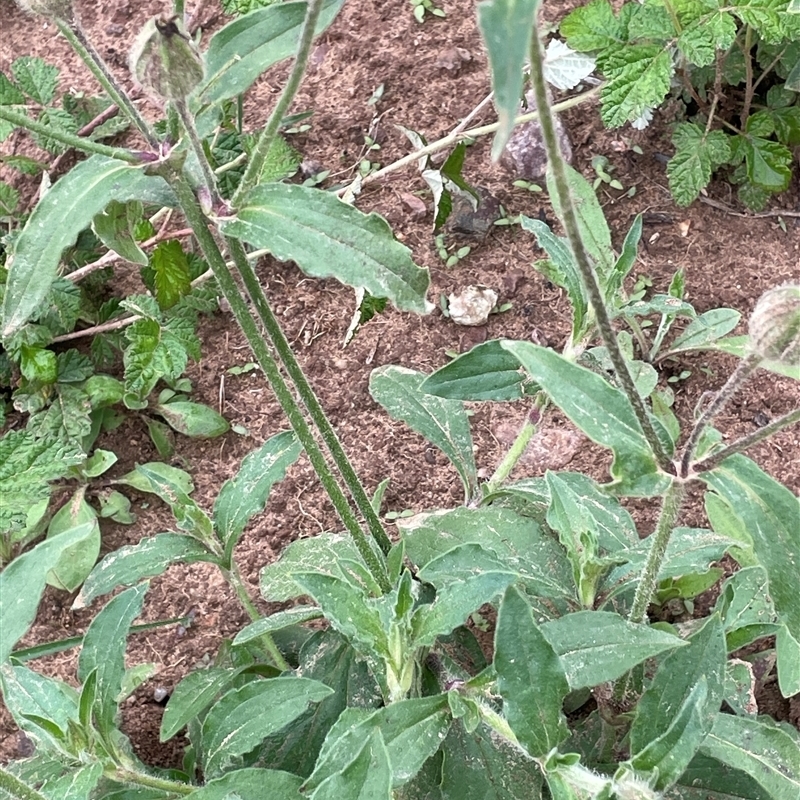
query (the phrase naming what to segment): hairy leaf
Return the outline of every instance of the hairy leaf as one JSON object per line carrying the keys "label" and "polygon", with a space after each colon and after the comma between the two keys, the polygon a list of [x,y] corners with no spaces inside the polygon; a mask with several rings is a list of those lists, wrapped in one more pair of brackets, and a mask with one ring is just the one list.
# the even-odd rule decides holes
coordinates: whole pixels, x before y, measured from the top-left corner
{"label": "hairy leaf", "polygon": [[706,131],[698,125],[684,122],[678,125],[673,135],[672,141],[677,150],[666,168],[670,184],[670,190],[677,203],[682,206],[689,206],[699,195],[700,191],[707,186],[714,171],[732,156],[727,136],[721,131]]}
{"label": "hairy leaf", "polygon": [[559,30],[560,34],[566,38],[569,45],[579,51],[596,51],[615,46],[621,46],[624,40],[622,26],[618,18],[614,14],[613,8],[608,0],[594,0],[575,9],[562,20]]}

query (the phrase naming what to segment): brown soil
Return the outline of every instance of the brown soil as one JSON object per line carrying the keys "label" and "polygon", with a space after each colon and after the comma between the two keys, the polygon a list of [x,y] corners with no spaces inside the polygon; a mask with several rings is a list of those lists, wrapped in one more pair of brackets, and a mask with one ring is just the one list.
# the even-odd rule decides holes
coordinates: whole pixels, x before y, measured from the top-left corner
{"label": "brown soil", "polygon": [[[406,169],[363,191],[357,207],[380,212],[432,277],[431,300],[472,283],[491,286],[513,307],[477,329],[458,327],[437,311],[425,318],[389,310],[366,325],[347,348],[341,348],[353,305],[353,292],[332,281],[311,281],[293,266],[266,259],[260,263],[260,277],[286,332],[369,492],[390,477],[383,510],[398,511],[457,505],[462,499],[458,477],[442,455],[375,405],[366,389],[371,369],[388,363],[428,371],[445,364],[448,350],[463,351],[489,338],[537,339],[558,347],[569,329],[569,307],[564,295],[530,267],[539,254],[532,237],[516,227],[496,229],[457,266],[445,269],[433,245],[430,195],[415,169]],[[409,142],[394,126],[408,126],[432,141],[453,129],[489,93],[487,67],[471,0],[442,0],[448,18],[415,23],[408,0],[351,1],[316,46],[312,66],[293,110],[314,110],[312,129],[292,141],[304,155],[347,182],[365,152],[366,133],[382,145],[371,157],[385,165],[410,152]],[[607,155],[625,189],[636,187],[635,196],[602,187],[599,194],[618,245],[637,212],[649,214],[635,275],[650,277],[654,290],[665,291],[674,270],[684,268],[689,299],[699,312],[726,305],[748,314],[765,289],[800,274],[800,219],[785,216],[785,230],[775,216],[741,217],[702,203],[680,210],[671,201],[659,153],[670,153],[668,120],[659,117],[648,130],[623,132],[644,153],[622,152],[623,134],[603,130],[595,108],[580,107],[564,116],[574,149],[574,166],[591,178],[591,156]],[[129,663],[154,662],[158,672],[123,707],[123,725],[144,762],[160,766],[180,761],[182,742],[157,743],[162,707],[152,698],[155,687],[171,688],[195,665],[213,658],[222,640],[233,636],[248,620],[214,568],[176,566],[152,582],[143,619],[154,620],[195,612],[194,623],[182,636],[172,628],[131,638]],[[196,399],[218,407],[231,422],[246,427],[250,435],[179,443],[179,462],[194,475],[196,499],[209,510],[220,487],[248,451],[288,425],[259,373],[231,376],[226,370],[252,360],[243,337],[229,316],[222,312],[202,322],[203,360],[189,369]],[[339,527],[337,520],[308,463],[301,459],[245,534],[235,556],[255,598],[260,567],[274,560],[289,541]],[[11,0],[0,0],[0,71],[21,53],[42,56],[62,67],[62,89],[96,91],[94,83],[51,26],[21,13]],[[127,86],[127,51],[143,20],[166,6],[154,0],[100,5],[83,1],[77,5],[98,47]],[[800,386],[761,371],[717,421],[727,438],[739,436],[800,404]],[[536,475],[548,468],[587,471],[602,479],[604,461],[554,412],[516,475]],[[552,215],[545,198],[511,186],[514,176],[490,163],[488,139],[470,147],[464,171],[468,181],[491,190],[509,214]],[[478,464],[491,473],[526,411],[518,404],[476,406],[472,419]],[[691,376],[675,385],[677,414],[687,421],[703,393],[720,387],[735,362],[732,358],[704,354],[667,367],[663,379],[689,368]],[[72,612],[70,596],[49,589],[24,646],[83,632],[102,601],[82,612]],[[800,430],[794,427],[751,451],[753,459],[794,491],[800,490]],[[136,525],[104,527],[104,553],[173,526],[167,510],[149,497],[135,497]],[[101,444],[120,455],[114,475],[157,457],[142,425],[131,419]],[[265,118],[287,74],[283,65],[261,80],[247,103],[247,125],[257,127]],[[782,700],[766,681],[758,697],[761,711],[798,723],[800,702]],[[27,744],[0,707],[0,761],[24,755]],[[36,668],[73,681],[75,652],[37,661]],[[197,17],[213,29],[222,23],[215,3],[200,2]],[[774,208],[799,209],[797,178],[791,190],[774,201]],[[709,194],[720,203],[735,205],[729,185],[715,181]],[[546,18],[556,22],[573,2],[558,0],[545,9]],[[652,526],[652,511],[640,502],[632,503],[645,532]],[[685,524],[704,525],[701,503],[693,503],[686,512]],[[417,193],[429,211],[420,219],[403,193]],[[27,152],[27,140],[14,136],[1,147]],[[376,106],[367,102],[380,84],[386,89]],[[473,123],[493,121],[487,109]]]}

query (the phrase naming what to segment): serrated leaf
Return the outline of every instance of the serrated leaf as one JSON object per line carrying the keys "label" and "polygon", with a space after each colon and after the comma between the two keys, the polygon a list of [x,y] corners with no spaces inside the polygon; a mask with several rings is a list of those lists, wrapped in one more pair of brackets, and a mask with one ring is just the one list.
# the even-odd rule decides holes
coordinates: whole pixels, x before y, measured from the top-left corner
{"label": "serrated leaf", "polygon": [[[211,37],[205,56],[206,64],[206,79],[194,93],[204,103],[217,103],[244,93],[261,74],[272,65],[295,54],[306,12],[306,2],[276,3],[241,16],[224,26]],[[319,34],[329,26],[342,6],[345,0],[324,0],[321,13],[314,33]]]}
{"label": "serrated leaf", "polygon": [[364,288],[373,296],[386,297],[399,309],[427,313],[434,307],[425,299],[429,283],[428,271],[414,265],[408,248],[396,241],[387,222],[375,213],[365,214],[337,199],[333,194],[304,186],[272,183],[258,186],[244,199],[236,217],[219,221],[222,232],[268,250],[280,261],[292,260],[308,275],[322,278],[333,277],[350,286]]}
{"label": "serrated leaf", "polygon": [[477,488],[477,476],[469,420],[462,402],[432,396],[421,390],[420,386],[425,378],[423,373],[397,366],[386,366],[373,370],[370,376],[369,390],[373,398],[395,418],[405,422],[414,430],[437,447],[447,456],[458,472],[467,498],[472,497]]}
{"label": "serrated leaf", "polygon": [[0,72],[0,105],[23,105],[25,102],[25,96],[13,82],[2,72]]}
{"label": "serrated leaf", "polygon": [[134,545],[125,546],[110,553],[91,571],[72,607],[76,609],[83,608],[99,596],[107,593],[119,586],[131,586],[146,578],[159,575],[173,564],[215,560],[214,556],[199,542],[193,537],[174,533],[161,533],[151,537],[144,538]]}
{"label": "serrated leaf", "polygon": [[660,3],[643,3],[635,6],[626,13],[628,39],[632,42],[639,40],[650,40],[661,42],[672,39],[676,35],[675,25],[668,9]]}
{"label": "serrated leaf", "polygon": [[163,404],[159,404],[153,407],[153,411],[164,418],[171,428],[184,435],[195,438],[214,438],[222,435],[230,430],[230,424],[221,414],[204,404],[187,401],[174,401]]}
{"label": "serrated leaf", "polygon": [[568,90],[573,88],[592,73],[595,67],[595,61],[593,57],[578,53],[564,43],[556,39],[552,39],[548,44],[543,65],[544,76],[546,81],[560,90]]}
{"label": "serrated leaf", "polygon": [[593,1],[577,8],[567,15],[562,21],[559,28],[560,34],[566,38],[569,45],[578,51],[584,52],[601,50],[611,46],[623,46],[622,29],[620,21],[614,14],[613,8],[608,0],[591,0]]}
{"label": "serrated leaf", "polygon": [[781,192],[788,188],[791,177],[792,154],[788,147],[780,143],[768,140],[752,135],[741,135],[740,140],[740,145],[744,154],[746,164],[748,180],[757,187],[772,192]]}
{"label": "serrated leaf", "polygon": [[4,217],[9,219],[13,219],[19,202],[19,192],[4,181],[0,181],[0,218]]}
{"label": "serrated leaf", "polygon": [[601,611],[579,611],[541,624],[541,631],[559,656],[572,690],[596,686],[602,683],[615,680],[646,659],[674,648],[686,646],[686,642],[676,636],[656,630],[644,624],[634,624],[617,614]]}
{"label": "serrated leaf", "polygon": [[497,161],[502,153],[512,132],[523,92],[523,67],[529,55],[530,41],[535,29],[534,23],[538,4],[537,0],[485,0],[477,5],[478,23],[488,55],[492,79],[495,106],[498,114],[499,127],[492,144],[492,160]]}
{"label": "serrated leaf", "polygon": [[676,152],[670,160],[667,169],[671,192],[677,203],[682,206],[689,206],[699,195],[700,191],[707,186],[714,171],[731,158],[731,151],[727,136],[721,131],[706,131],[694,123],[679,123],[673,135],[672,141],[676,148]]}
{"label": "serrated leaf", "polygon": [[19,86],[23,91],[41,105],[45,106],[52,102],[57,88],[59,69],[37,57],[23,56],[14,60],[11,65],[11,71]]}
{"label": "serrated leaf", "polygon": [[191,279],[188,260],[179,240],[170,240],[159,243],[153,251],[150,260],[150,268],[153,273],[153,284],[156,298],[161,309],[168,309],[175,305],[180,299],[191,291]]}
{"label": "serrated leaf", "polygon": [[320,682],[303,678],[279,677],[254,681],[240,688],[228,691],[210,710],[203,721],[202,730],[202,758],[205,775],[215,777],[223,772],[233,759],[250,751],[266,737],[287,725],[303,713],[309,704],[319,702],[332,693],[331,689]]}
{"label": "serrated leaf", "polygon": [[601,117],[606,127],[615,128],[641,117],[645,110],[660,106],[669,91],[674,68],[671,54],[668,49],[655,45],[630,45],[602,52],[598,58],[598,66],[608,80],[601,93]]}
{"label": "serrated leaf", "polygon": [[76,166],[54,184],[37,205],[16,242],[14,255],[10,265],[2,312],[2,336],[6,338],[19,329],[39,310],[56,276],[62,251],[76,240],[78,233],[89,225],[92,219],[114,199],[123,202],[133,198],[160,205],[174,205],[174,196],[162,178],[147,176],[142,170],[103,156],[94,155]]}
{"label": "serrated leaf", "polygon": [[274,436],[244,458],[237,474],[222,485],[214,505],[213,518],[216,531],[225,544],[232,538],[237,539],[249,521],[264,508],[274,484],[282,480],[289,466],[297,460],[302,448],[294,433],[286,431]]}
{"label": "serrated leaf", "polygon": [[499,609],[495,634],[495,666],[498,690],[503,699],[503,710],[510,726],[527,752],[535,758],[544,757],[564,740],[569,733],[561,706],[570,689],[561,660],[534,620],[532,608],[517,588],[509,587],[506,591]]}
{"label": "serrated leaf", "polygon": [[[50,107],[44,109],[38,116],[37,122],[55,131],[73,134],[77,134],[78,124],[74,117],[64,110],[58,108]],[[59,154],[65,152],[67,148],[63,143],[44,133],[32,133],[32,137],[38,146],[54,154]]]}
{"label": "serrated leaf", "polygon": [[114,200],[99,214],[95,216],[92,222],[92,227],[95,233],[107,247],[131,263],[138,264],[143,266],[148,264],[148,258],[138,245],[134,234],[135,226],[142,216],[143,211],[142,204],[136,200],[123,203]]}
{"label": "serrated leaf", "polygon": [[130,403],[144,402],[160,379],[175,380],[184,372],[188,363],[188,355],[182,342],[168,329],[164,327],[155,319],[139,319],[125,329],[125,336],[128,342],[123,355],[125,370],[125,402],[130,408]]}

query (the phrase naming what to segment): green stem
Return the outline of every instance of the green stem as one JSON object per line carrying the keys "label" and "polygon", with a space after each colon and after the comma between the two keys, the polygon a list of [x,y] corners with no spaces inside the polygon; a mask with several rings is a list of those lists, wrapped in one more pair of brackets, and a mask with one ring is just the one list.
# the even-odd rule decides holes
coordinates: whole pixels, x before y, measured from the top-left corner
{"label": "green stem", "polygon": [[532,407],[526,415],[525,419],[514,441],[494,473],[484,487],[485,494],[491,494],[497,491],[505,482],[518,462],[535,433],[542,414],[543,409],[547,403],[547,399],[544,393],[540,392],[535,395]]}
{"label": "green stem", "polygon": [[87,37],[77,21],[70,22],[55,20],[58,28],[108,94],[110,98],[128,117],[145,138],[150,148],[156,152],[159,147],[159,141],[149,124],[143,118],[133,103],[122,88],[118,86],[116,80],[98,52]]}
{"label": "green stem", "polygon": [[16,111],[12,106],[0,105],[0,120],[4,120],[12,124],[16,127],[20,127],[54,140],[69,147],[91,154],[98,154],[140,166],[143,160],[135,153],[127,149],[109,146],[43,124],[30,118],[26,114]]}
{"label": "green stem", "polygon": [[188,795],[197,790],[198,787],[187,783],[175,781],[150,775],[129,769],[117,768],[108,773],[108,777],[116,782],[161,790],[165,792],[183,795]]}
{"label": "green stem", "polygon": [[[248,592],[235,561],[231,559],[230,565],[226,568],[222,568],[223,575],[234,590],[240,602],[247,613],[254,622],[263,617],[255,605]],[[287,671],[291,669],[269,633],[265,632],[257,639],[272,659],[275,666],[282,671]]]}
{"label": "green stem", "polygon": [[201,141],[197,133],[193,118],[190,113],[185,99],[175,99],[173,103],[185,133],[188,138],[190,146],[196,157],[200,166],[206,188],[209,195],[209,202],[215,206],[219,200],[215,175],[209,163]]}
{"label": "green stem", "polygon": [[322,0],[308,0],[306,15],[301,33],[297,52],[292,69],[281,95],[261,134],[251,156],[250,162],[240,183],[231,200],[231,208],[237,208],[241,200],[258,183],[268,154],[274,140],[278,133],[281,122],[291,106],[305,73],[313,42],[316,27],[322,8]]}
{"label": "green stem", "polygon": [[355,544],[371,573],[383,591],[390,590],[390,582],[385,565],[370,545],[340,487],[336,481],[312,433],[264,340],[227,266],[214,237],[207,225],[207,221],[187,181],[180,175],[175,175],[171,181],[185,215],[232,311],[293,429],[297,435],[344,525],[353,537]]}
{"label": "green stem", "polygon": [[688,466],[693,475],[713,469],[730,456],[736,453],[742,452],[761,441],[769,438],[779,431],[800,421],[800,409],[796,409],[780,417],[757,431],[743,437],[697,462]]}
{"label": "green stem", "polygon": [[357,507],[366,521],[372,535],[384,553],[388,553],[392,544],[370,500],[325,412],[297,360],[270,306],[252,266],[240,241],[228,238],[226,243],[249,295],[274,348],[297,390],[333,459]]}
{"label": "green stem", "polygon": [[587,296],[595,315],[599,331],[606,346],[618,380],[632,407],[650,447],[660,468],[668,474],[674,473],[673,465],[654,429],[641,398],[636,388],[614,333],[597,278],[582,241],[574,204],[570,192],[568,180],[555,129],[543,71],[543,53],[537,25],[531,40],[531,82],[540,116],[540,122],[549,165],[554,178],[555,187],[562,210],[562,221],[574,260],[580,271]]}
{"label": "green stem", "polygon": [[684,448],[680,464],[680,477],[688,478],[692,460],[701,436],[706,427],[723,408],[758,366],[761,360],[760,356],[752,353],[741,360],[734,371],[729,377],[726,383],[718,392],[697,421]]}
{"label": "green stem", "polygon": [[47,798],[36,790],[28,786],[14,775],[0,766],[0,791],[14,800],[47,800]]}

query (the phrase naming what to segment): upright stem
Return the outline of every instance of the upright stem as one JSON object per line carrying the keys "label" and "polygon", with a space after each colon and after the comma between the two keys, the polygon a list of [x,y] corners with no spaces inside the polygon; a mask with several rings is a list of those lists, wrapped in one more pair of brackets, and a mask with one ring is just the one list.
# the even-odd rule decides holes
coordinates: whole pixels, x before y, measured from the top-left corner
{"label": "upright stem", "polygon": [[180,119],[191,148],[197,158],[209,196],[209,200],[213,207],[218,202],[219,198],[215,176],[208,161],[192,117],[189,111],[187,101],[183,98],[172,101]]}
{"label": "upright stem", "polygon": [[371,573],[383,591],[389,591],[390,584],[385,565],[372,548],[340,487],[332,474],[328,464],[264,340],[226,264],[215,239],[207,225],[207,221],[187,181],[177,173],[170,182],[178,197],[180,204],[208,262],[234,315],[292,427],[297,435],[344,525],[353,537],[355,544]]}
{"label": "upright stem", "polygon": [[152,129],[140,114],[138,110],[122,88],[118,86],[116,80],[98,52],[87,37],[77,21],[69,22],[61,20],[56,20],[59,29],[72,46],[107,93],[112,101],[126,114],[145,138],[151,149],[158,150],[159,141]]}
{"label": "upright stem", "polygon": [[288,373],[331,455],[356,505],[366,521],[372,535],[384,553],[388,553],[392,544],[341,443],[317,397],[300,366],[282,329],[270,306],[252,266],[246,256],[243,246],[239,240],[228,238],[226,243],[252,302],[277,354]]}
{"label": "upright stem", "polygon": [[555,130],[543,72],[543,54],[537,26],[531,39],[531,82],[540,116],[540,120],[549,166],[553,174],[556,190],[562,210],[562,220],[573,257],[580,271],[589,301],[594,311],[598,326],[619,381],[633,408],[638,421],[660,468],[667,473],[674,473],[671,461],[653,427],[642,400],[636,388],[616,339],[598,281],[583,244],[568,181]]}
{"label": "upright stem", "polygon": [[307,10],[293,67],[282,93],[264,129],[260,135],[251,157],[250,162],[240,183],[231,200],[231,207],[237,208],[242,198],[257,184],[273,141],[277,135],[281,122],[291,106],[304,75],[313,42],[316,27],[322,8],[322,0],[308,0]]}
{"label": "upright stem", "polygon": [[688,477],[692,459],[701,436],[706,427],[724,407],[757,367],[762,358],[754,353],[750,353],[743,359],[739,363],[724,385],[717,393],[712,401],[697,421],[684,448],[680,466],[680,475],[683,479]]}

